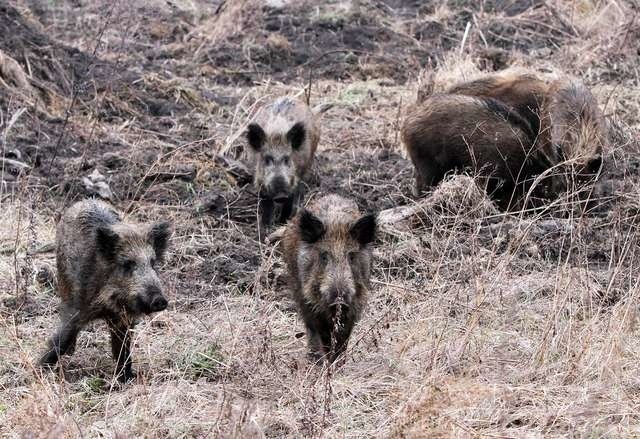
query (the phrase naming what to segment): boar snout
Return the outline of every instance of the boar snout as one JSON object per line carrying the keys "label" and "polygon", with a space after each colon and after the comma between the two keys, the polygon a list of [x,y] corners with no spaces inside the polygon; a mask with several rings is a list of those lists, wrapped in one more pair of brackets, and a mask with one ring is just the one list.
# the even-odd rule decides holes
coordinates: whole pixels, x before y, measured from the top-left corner
{"label": "boar snout", "polygon": [[333,307],[342,306],[348,306],[348,299],[354,294],[346,288],[331,288],[328,293],[328,299],[329,306]]}
{"label": "boar snout", "polygon": [[291,194],[291,190],[285,179],[282,177],[278,177],[273,179],[270,183],[267,188],[267,195],[274,201],[278,203],[284,203],[290,198]]}
{"label": "boar snout", "polygon": [[168,304],[167,300],[162,296],[158,296],[153,299],[151,303],[151,309],[153,312],[157,312],[162,311],[166,309]]}
{"label": "boar snout", "polygon": [[148,314],[165,310],[168,306],[168,302],[162,294],[162,290],[156,286],[151,286],[146,288],[145,292],[137,297],[138,302],[140,309],[143,313]]}

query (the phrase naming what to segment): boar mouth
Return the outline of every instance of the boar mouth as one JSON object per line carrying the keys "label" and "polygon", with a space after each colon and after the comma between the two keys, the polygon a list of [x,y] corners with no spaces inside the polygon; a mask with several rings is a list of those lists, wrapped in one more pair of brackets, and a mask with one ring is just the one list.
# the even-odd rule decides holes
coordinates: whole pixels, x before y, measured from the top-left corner
{"label": "boar mouth", "polygon": [[141,297],[137,297],[136,302],[138,310],[143,314],[148,315],[153,313],[162,311],[166,309],[168,304],[167,300],[163,297],[159,296],[150,301],[145,299]]}
{"label": "boar mouth", "polygon": [[346,307],[347,309],[350,305],[347,300],[349,293],[344,291],[338,290],[334,290],[329,293],[327,298],[328,306],[331,308]]}
{"label": "boar mouth", "polygon": [[262,188],[259,193],[259,197],[264,200],[269,200],[275,203],[279,204],[283,204],[289,200],[292,196],[290,192],[285,189],[281,188],[275,190],[267,188]]}
{"label": "boar mouth", "polygon": [[289,197],[289,195],[288,194],[280,193],[272,197],[273,201],[279,204],[283,204],[288,201]]}

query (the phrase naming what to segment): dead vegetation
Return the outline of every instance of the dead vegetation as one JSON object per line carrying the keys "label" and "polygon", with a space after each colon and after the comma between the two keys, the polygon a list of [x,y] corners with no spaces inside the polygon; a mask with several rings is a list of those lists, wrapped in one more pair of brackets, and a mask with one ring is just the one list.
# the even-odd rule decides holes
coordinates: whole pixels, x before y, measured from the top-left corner
{"label": "dead vegetation", "polygon": [[[638,38],[640,31],[637,1],[623,0],[540,1],[536,0],[332,1],[247,0],[234,2],[138,2],[14,0],[0,6],[0,335],[0,435],[10,437],[498,437],[627,436],[639,435],[638,326],[638,224],[640,187]],[[415,100],[419,79],[437,75],[445,79],[512,66],[534,67],[546,74],[564,72],[581,78],[595,93],[611,126],[612,138],[600,183],[579,197],[571,191],[546,207],[509,216],[497,211],[470,176],[451,177],[421,201],[411,196],[412,170],[399,144],[400,108]],[[322,138],[309,198],[331,191],[353,198],[363,210],[382,211],[383,232],[376,246],[371,299],[350,343],[345,364],[330,370],[307,363],[303,331],[286,288],[278,244],[257,240],[255,198],[245,171],[236,161],[242,153],[242,128],[259,105],[281,94],[303,95],[311,76],[311,104],[335,103],[323,118]],[[108,195],[119,208],[138,221],[172,218],[176,229],[162,274],[170,301],[169,310],[142,321],[133,335],[138,382],[121,387],[114,378],[106,331],[98,324],[80,335],[77,354],[63,360],[60,374],[42,374],[34,365],[57,318],[52,244],[59,212],[79,198]]]}

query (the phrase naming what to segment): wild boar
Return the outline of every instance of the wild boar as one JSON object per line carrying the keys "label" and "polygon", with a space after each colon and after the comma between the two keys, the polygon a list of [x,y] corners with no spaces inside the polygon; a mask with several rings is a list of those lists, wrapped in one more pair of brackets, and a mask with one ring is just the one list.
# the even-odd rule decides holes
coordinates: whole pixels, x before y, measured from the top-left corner
{"label": "wild boar", "polygon": [[39,361],[43,366],[55,366],[61,355],[74,353],[78,332],[94,319],[105,319],[110,332],[112,353],[117,363],[116,373],[120,381],[126,381],[134,377],[130,352],[131,338],[130,332],[141,315],[165,310],[168,304],[163,294],[163,285],[155,269],[165,254],[170,233],[169,223],[135,224],[124,222],[120,214],[108,204],[95,200],[85,200],[72,205],[64,214],[57,227],[56,243],[57,241],[56,259],[58,278],[58,294],[61,298],[60,327],[49,341],[47,349]]}
{"label": "wild boar", "polygon": [[568,179],[575,177],[581,182],[587,177],[597,174],[602,165],[602,151],[608,144],[607,126],[603,114],[590,90],[580,81],[564,77],[560,79],[548,79],[534,73],[521,70],[508,70],[449,87],[447,93],[481,97],[493,98],[511,107],[528,121],[536,136],[536,150],[547,158],[551,166],[556,168],[551,186],[554,193],[564,190]]}
{"label": "wild boar", "polygon": [[290,218],[303,195],[301,182],[307,178],[314,159],[320,136],[320,129],[317,119],[318,113],[329,107],[321,107],[315,112],[304,103],[293,98],[283,97],[262,108],[247,128],[246,136],[254,172],[253,180],[260,198],[260,221],[262,226],[270,226],[274,221],[274,210],[279,211],[276,223],[284,223]]}
{"label": "wild boar", "polygon": [[535,148],[536,136],[527,120],[510,107],[495,99],[452,94],[435,94],[408,109],[401,128],[401,138],[415,167],[416,193],[420,194],[430,187],[439,183],[448,172],[467,169],[486,178],[487,190],[504,210],[513,206],[518,197],[536,175],[548,168],[548,159]]}
{"label": "wild boar", "polygon": [[287,268],[290,287],[300,315],[305,323],[310,356],[315,359],[324,357],[332,362],[345,351],[351,333],[365,306],[370,286],[370,276],[372,261],[372,246],[376,233],[376,218],[374,214],[361,214],[354,202],[336,195],[328,195],[314,201],[307,209],[302,209],[287,226],[283,240],[283,253]]}

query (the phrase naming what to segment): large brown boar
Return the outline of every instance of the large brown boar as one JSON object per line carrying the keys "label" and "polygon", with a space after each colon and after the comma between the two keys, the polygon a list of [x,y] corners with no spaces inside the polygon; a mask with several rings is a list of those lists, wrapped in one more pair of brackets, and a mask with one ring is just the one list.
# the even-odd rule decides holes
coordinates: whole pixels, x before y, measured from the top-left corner
{"label": "large brown boar", "polygon": [[48,349],[41,358],[41,365],[54,366],[61,355],[73,353],[79,331],[91,321],[97,319],[104,319],[109,327],[113,357],[117,362],[116,372],[119,380],[126,381],[134,377],[130,352],[131,332],[139,316],[164,310],[168,305],[156,269],[166,250],[169,236],[169,224],[165,222],[150,224],[135,224],[123,222],[120,214],[107,204],[96,200],[87,200],[76,203],[66,211],[57,227],[57,249],[58,293],[61,299],[61,324],[49,342]]}
{"label": "large brown boar", "polygon": [[563,78],[554,80],[541,77],[533,72],[518,70],[508,70],[449,87],[447,93],[492,98],[496,99],[511,107],[528,121],[536,135],[536,149],[548,159],[551,166],[558,168],[552,183],[555,192],[566,188],[565,178],[577,177],[580,181],[583,177],[597,174],[602,164],[602,152],[608,141],[607,126],[596,100],[588,88],[576,79]]}
{"label": "large brown boar", "polygon": [[283,240],[283,252],[288,271],[290,286],[300,315],[305,323],[310,353],[313,358],[327,357],[332,362],[345,350],[352,330],[362,313],[367,298],[372,260],[372,245],[376,232],[376,217],[372,214],[362,215],[354,202],[336,195],[328,195],[315,201],[306,209],[302,209],[287,226]]}
{"label": "large brown boar", "polygon": [[468,169],[487,178],[487,190],[504,209],[512,206],[517,196],[537,174],[547,168],[546,158],[535,149],[535,135],[527,121],[510,107],[494,99],[461,95],[435,94],[408,109],[401,130],[402,140],[415,167],[416,191],[419,194],[440,182],[449,171]]}
{"label": "large brown boar", "polygon": [[308,176],[320,138],[320,130],[317,120],[318,113],[329,107],[323,107],[315,113],[303,102],[285,96],[262,108],[248,126],[246,134],[249,147],[251,161],[254,168],[254,182],[260,197],[260,210],[261,224],[266,227],[273,223],[274,211],[279,211],[276,223],[283,223],[290,218],[302,196],[301,182]]}

